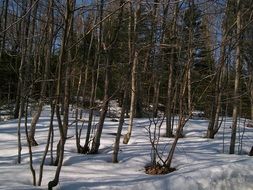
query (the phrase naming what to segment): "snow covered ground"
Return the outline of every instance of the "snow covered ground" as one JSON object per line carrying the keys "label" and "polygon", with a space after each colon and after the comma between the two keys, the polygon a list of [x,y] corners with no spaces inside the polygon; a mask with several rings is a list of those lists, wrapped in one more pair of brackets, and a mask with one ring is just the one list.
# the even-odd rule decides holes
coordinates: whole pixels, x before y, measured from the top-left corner
{"label": "snow covered ground", "polygon": [[[208,120],[189,120],[184,129],[185,138],[179,140],[172,166],[176,168],[176,171],[166,175],[161,175],[153,176],[145,174],[145,167],[150,161],[150,152],[151,148],[148,137],[147,131],[145,128],[149,123],[149,119],[136,119],[131,139],[128,145],[121,144],[119,155],[120,162],[116,164],[111,163],[113,143],[115,138],[118,122],[114,122],[107,118],[104,127],[100,149],[100,153],[96,155],[82,155],[76,153],[75,142],[74,136],[66,141],[65,157],[60,177],[60,182],[56,189],[73,189],[112,190],[116,189],[127,190],[202,190],[253,190],[253,157],[249,157],[247,154],[253,144],[253,128],[243,128],[244,119],[241,119],[238,134],[236,149],[240,154],[232,155],[227,154],[230,140],[230,134],[231,118],[227,118],[225,125],[222,125],[219,134],[213,139],[209,139],[203,138],[206,132]],[[47,164],[44,168],[44,174],[41,188],[32,186],[32,177],[29,168],[29,158],[24,131],[24,126],[22,126],[22,164],[16,164],[17,158],[17,137],[16,133],[17,125],[17,120],[0,121],[0,189],[46,189],[48,181],[53,179],[56,167],[48,165],[50,157],[47,157]],[[45,107],[42,116],[39,121],[36,136],[39,146],[33,148],[33,152],[34,166],[38,176],[39,166],[45,146],[49,121],[49,107]],[[173,140],[162,137],[160,146],[162,151],[169,150],[169,146]],[[71,126],[68,133],[69,138],[75,134],[75,127]],[[55,129],[55,141],[57,142],[59,137],[56,126]],[[83,131],[82,143],[84,143],[85,131]],[[124,126],[123,134],[126,133],[127,125]],[[166,125],[163,125],[162,133]]]}

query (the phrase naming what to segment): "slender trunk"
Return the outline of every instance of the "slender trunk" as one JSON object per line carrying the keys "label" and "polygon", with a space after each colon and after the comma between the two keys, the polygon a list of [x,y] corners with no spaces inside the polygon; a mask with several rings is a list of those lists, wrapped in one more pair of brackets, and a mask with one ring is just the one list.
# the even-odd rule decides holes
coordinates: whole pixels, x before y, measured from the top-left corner
{"label": "slender trunk", "polygon": [[240,58],[241,50],[240,44],[241,22],[241,15],[240,4],[240,0],[237,0],[237,6],[238,10],[237,15],[237,36],[236,55],[236,69],[234,85],[234,93],[233,112],[233,116],[231,137],[229,153],[234,155],[235,149],[236,135],[237,125],[238,109],[240,97],[239,99],[239,86],[241,71],[241,62]]}
{"label": "slender trunk", "polygon": [[158,114],[158,105],[159,101],[160,87],[160,79],[155,79],[157,80],[154,85],[154,90],[153,105],[153,118],[156,118]]}
{"label": "slender trunk", "polygon": [[[131,78],[131,90],[130,88],[131,95],[130,108],[129,123],[127,135],[126,133],[124,136],[123,144],[127,144],[130,138],[132,130],[133,124],[133,120],[135,113],[134,114],[135,110],[136,106],[135,107],[136,99],[136,77],[136,71],[138,55],[134,47],[135,47],[134,43],[136,33],[133,38],[132,34],[136,32],[135,30],[136,26],[136,15],[135,13],[134,23],[132,23],[133,5],[131,1],[129,4],[129,12],[128,35],[128,47],[129,61],[129,65],[132,65]],[[133,51],[134,53],[134,59],[133,56]],[[133,30],[132,32],[132,27],[134,28]]]}
{"label": "slender trunk", "polygon": [[[119,21],[113,36],[110,32],[108,35],[109,38],[111,43],[110,43],[109,47],[112,47],[108,49],[107,49],[106,45],[103,39],[103,35],[102,30],[103,32],[103,26],[101,22],[100,29],[100,36],[99,34],[100,40],[101,45],[103,45],[103,48],[106,54],[107,54],[106,59],[105,75],[104,92],[103,105],[102,105],[100,117],[95,136],[93,139],[92,146],[90,153],[98,153],[100,142],[101,137],[104,124],[104,122],[108,108],[110,98],[109,97],[109,86],[111,71],[111,65],[109,64],[113,63],[113,59],[111,59],[113,56],[113,51],[116,47],[115,46],[117,39],[119,30],[121,25],[123,9],[123,0],[121,0],[120,3],[121,10],[119,14]],[[103,17],[103,12],[104,0],[101,0],[100,5],[100,21],[102,21]],[[99,46],[101,49],[102,50],[101,46]]]}
{"label": "slender trunk", "polygon": [[53,16],[54,18],[53,9],[53,1],[50,1],[50,2],[47,15],[48,15],[47,25],[46,30],[47,28],[48,32],[46,35],[46,38],[49,39],[46,45],[45,65],[42,83],[41,85],[41,89],[39,103],[37,112],[34,116],[31,122],[29,133],[29,139],[31,143],[32,147],[33,146],[39,145],[38,144],[35,139],[35,135],[36,125],[38,121],[41,114],[44,103],[44,99],[46,94],[47,87],[46,89],[46,82],[48,78],[49,71],[49,67],[51,60],[51,51],[53,43],[53,37],[54,39],[53,32],[54,34],[54,29]]}
{"label": "slender trunk", "polygon": [[84,154],[88,152],[89,152],[90,133],[91,133],[92,124],[94,109],[95,94],[96,88],[95,89],[96,77],[95,78],[96,73],[95,68],[92,68],[92,79],[91,84],[92,82],[91,90],[90,105],[89,116],[87,129],[86,134],[85,145],[84,143],[83,152]]}
{"label": "slender trunk", "polygon": [[75,117],[76,127],[75,125],[76,130],[76,134],[75,132],[76,138],[76,144],[77,152],[80,153],[82,152],[80,142],[80,138],[79,138],[80,136],[78,130],[79,132],[78,125],[78,118],[79,112],[78,114],[79,106],[79,101],[80,101],[79,99],[80,89],[82,81],[82,70],[79,75],[78,86],[76,96],[76,102]]}
{"label": "slender trunk", "polygon": [[[191,71],[189,68],[188,73],[187,77],[188,76],[187,80],[188,84],[187,86],[188,88],[188,114],[191,115],[192,102],[191,104],[192,100],[191,93]],[[192,53],[191,51],[190,54]],[[191,58],[190,59],[191,61]]]}
{"label": "slender trunk", "polygon": [[[30,19],[30,14],[28,14],[27,17],[22,20],[23,21],[19,23],[17,27],[21,30],[20,35],[21,59],[18,72],[19,76],[17,88],[17,91],[14,114],[14,118],[24,117],[24,101],[21,101],[22,97],[23,95],[24,97],[24,83],[23,85],[24,79],[23,73],[26,65],[27,57],[27,52],[28,44],[27,46],[29,33]],[[26,14],[26,10],[28,9],[29,5],[28,6],[28,1],[24,1],[23,3],[22,1],[22,7],[24,7],[24,9],[22,13],[22,16]]]}
{"label": "slender trunk", "polygon": [[26,97],[25,115],[25,130],[28,147],[29,153],[29,164],[33,179],[33,185],[36,186],[36,174],[33,166],[33,162],[32,149],[31,144],[29,140],[28,133],[27,121],[28,117],[28,97]]}
{"label": "slender trunk", "polygon": [[169,65],[168,83],[167,99],[166,114],[166,137],[173,137],[172,124],[171,118],[172,116],[171,112],[172,110],[172,95],[173,90],[172,86],[173,74],[173,63],[174,59],[172,57],[174,57],[174,54],[172,51],[173,55],[172,53],[171,61]]}
{"label": "slender trunk", "polygon": [[[171,50],[170,59],[168,67],[168,83],[167,96],[166,115],[166,136],[169,137],[173,137],[172,122],[172,110],[173,104],[172,100],[173,96],[173,72],[174,64],[175,50],[172,46]],[[177,2],[174,7],[173,24],[172,23],[171,39],[173,39],[176,35],[176,28],[178,13],[179,9],[178,6],[178,2]],[[164,11],[163,30],[165,30],[166,24],[166,20],[168,9],[169,3]],[[173,44],[175,40],[172,40]]]}
{"label": "slender trunk", "polygon": [[189,69],[187,71],[187,89],[188,97],[187,95],[188,107],[188,115],[191,115],[192,107],[192,97],[191,92],[192,94],[191,90],[192,86],[191,88],[191,66],[193,63],[193,50],[192,46],[193,42],[192,40],[193,36],[193,32],[192,30],[194,29],[190,28],[189,37],[189,47],[188,45],[189,50],[188,54],[189,62],[188,60]]}
{"label": "slender trunk", "polygon": [[[222,70],[223,68],[222,63],[219,68],[216,80],[215,90],[215,94],[213,106],[212,110],[211,117],[210,121],[208,125],[207,136],[207,138],[211,138],[213,139],[215,135],[218,131],[219,121],[219,117],[221,106],[222,84],[222,80],[223,74]],[[223,47],[221,48],[225,50],[225,48]],[[223,56],[222,54],[222,58],[224,58]]]}
{"label": "slender trunk", "polygon": [[125,112],[126,108],[127,91],[128,90],[124,89],[124,93],[122,103],[121,113],[120,116],[119,123],[116,136],[115,139],[114,147],[112,157],[112,162],[114,163],[118,163],[118,155],[120,142],[121,134],[123,128]]}
{"label": "slender trunk", "polygon": [[126,144],[128,144],[129,141],[131,136],[133,126],[133,122],[135,114],[136,102],[136,89],[137,91],[136,84],[136,74],[137,70],[138,54],[139,53],[135,52],[133,63],[131,74],[131,79],[132,77],[131,84],[131,96],[130,111],[130,115],[129,122],[128,131],[126,135],[124,135],[124,139],[123,143]]}
{"label": "slender trunk", "polygon": [[2,44],[0,54],[0,58],[2,58],[5,48],[6,34],[6,30],[5,32],[7,25],[7,20],[8,12],[9,0],[5,0],[4,15],[4,17],[3,28],[1,28],[3,32],[4,31],[2,35]]}
{"label": "slender trunk", "polygon": [[[83,99],[82,103],[82,107],[84,108],[88,105],[85,105],[86,95],[87,86],[88,76],[89,67],[88,64],[89,66],[88,62],[85,68],[84,81],[82,87],[82,99],[83,97],[82,101]],[[82,118],[81,112],[80,114],[80,118]]]}
{"label": "slender trunk", "polygon": [[102,133],[104,122],[108,108],[109,100],[109,72],[110,68],[108,68],[109,66],[109,61],[107,57],[107,62],[105,70],[105,80],[104,91],[104,95],[103,104],[101,110],[100,117],[96,133],[92,143],[92,147],[90,153],[91,153],[95,154],[99,152],[98,151],[100,144],[100,140]]}
{"label": "slender trunk", "polygon": [[18,115],[18,125],[17,129],[18,141],[18,163],[21,163],[21,152],[22,148],[21,141],[21,122],[24,110],[24,89],[22,88],[24,88],[23,81],[23,72],[24,56],[26,55],[22,55],[21,63],[19,69],[19,83],[18,81],[20,89],[23,89],[21,92],[20,90],[20,97],[18,97],[19,101],[19,107],[18,105],[19,110]]}
{"label": "slender trunk", "polygon": [[[53,167],[54,161],[54,154],[53,156],[54,152],[53,148],[54,146],[53,147],[54,143],[54,128],[53,121],[54,117],[52,116],[51,118],[50,125],[51,129],[52,127],[51,132],[50,147],[50,165],[52,165]],[[55,113],[55,104],[52,100],[51,105],[51,110],[54,110]],[[52,112],[51,114],[52,115]]]}
{"label": "slender trunk", "polygon": [[[84,59],[86,59],[85,73],[84,79],[84,83],[82,87],[83,89],[82,94],[83,100],[82,105],[83,107],[87,106],[85,104],[86,95],[85,97],[87,83],[88,77],[89,65],[90,61],[90,57],[93,43],[94,39],[94,32],[92,32],[91,35],[91,39],[89,44],[89,48],[87,53],[87,57],[84,57]],[[93,27],[97,21],[96,14],[93,22]],[[92,104],[88,105],[91,106],[91,105]],[[85,31],[84,32],[85,34]]]}
{"label": "slender trunk", "polygon": [[[17,131],[18,141],[18,158],[17,163],[19,163],[20,165],[21,161],[21,152],[22,148],[21,139],[21,124],[22,120],[21,122],[22,117],[22,113],[23,107],[20,106],[19,110],[18,123]],[[21,98],[21,102],[24,102],[23,98]],[[23,106],[23,103],[22,104]]]}
{"label": "slender trunk", "polygon": [[49,128],[47,141],[43,156],[40,164],[40,169],[39,173],[38,186],[42,186],[41,185],[43,174],[43,169],[45,161],[48,151],[50,145],[50,141],[53,129],[54,111],[55,113],[55,106],[52,102],[51,107],[51,114]]}
{"label": "slender trunk", "polygon": [[188,76],[187,76],[189,72],[188,72],[190,69],[190,62],[188,62],[188,63],[185,67],[185,71],[182,72],[184,73],[183,75],[181,80],[182,80],[180,89],[179,102],[179,117],[178,126],[176,131],[175,138],[170,149],[167,159],[165,161],[166,167],[170,168],[171,166],[172,161],[173,157],[176,147],[177,143],[179,139],[182,135],[182,131],[185,124],[189,118],[189,115],[187,120],[186,116],[185,118],[184,105],[186,89],[188,85]]}
{"label": "slender trunk", "polygon": [[[18,163],[21,163],[21,148],[22,150],[21,141],[21,120],[24,114],[25,103],[25,99],[24,98],[26,95],[26,86],[23,73],[24,73],[24,68],[26,63],[27,55],[27,38],[29,33],[30,17],[29,15],[25,20],[23,20],[21,25],[23,26],[22,36],[21,43],[22,51],[20,64],[19,69],[19,78],[18,83],[19,91],[17,95],[18,103],[19,101],[19,106],[16,106],[16,108],[19,108],[18,115],[18,125],[17,129],[18,139]],[[24,7],[28,8],[27,3],[28,2],[25,3],[24,1]],[[25,14],[25,9],[24,12],[23,14]]]}
{"label": "slender trunk", "polygon": [[[110,72],[110,63],[111,59],[108,57],[111,56],[112,52],[110,49],[109,52],[106,58],[105,77],[104,89],[104,93],[103,104],[101,110],[100,117],[98,125],[95,136],[92,143],[92,147],[89,153],[93,153],[94,154],[98,153],[99,148],[100,144],[100,141],[104,124],[104,122],[108,108],[109,102],[109,77],[111,73]],[[101,0],[100,11],[100,20],[104,19],[103,18],[103,12],[104,0]],[[101,43],[99,47],[100,49],[103,41],[103,39],[102,32],[100,34],[100,40],[99,42]],[[103,29],[103,26],[101,22],[100,29],[101,32]],[[109,51],[105,49],[107,48],[105,46],[104,49],[106,51]]]}
{"label": "slender trunk", "polygon": [[[14,111],[13,115],[14,119],[17,119],[19,115],[20,103],[20,98],[21,94],[20,96],[21,91],[20,88],[21,90],[21,85],[19,81],[16,88],[18,89],[16,89],[16,93],[15,104]],[[19,78],[20,80],[20,75]]]}
{"label": "slender trunk", "polygon": [[[213,105],[210,122],[209,123],[207,133],[207,138],[214,138],[215,134],[218,132],[219,128],[219,119],[221,108],[221,99],[223,91],[222,91],[224,84],[224,72],[225,68],[226,50],[226,45],[225,43],[227,39],[227,24],[225,21],[223,25],[223,29],[222,34],[223,32],[221,47],[221,54],[219,62],[220,62],[220,64],[217,73],[215,88],[215,96],[214,100]],[[226,12],[225,10],[226,14],[228,10],[228,6],[226,6]]]}
{"label": "slender trunk", "polygon": [[[60,134],[60,138],[59,145],[57,149],[58,155],[56,160],[58,160],[57,167],[54,179],[48,183],[48,189],[50,190],[58,184],[59,180],[59,176],[61,171],[64,155],[64,148],[66,140],[67,134],[68,125],[69,103],[70,91],[69,93],[70,85],[70,78],[69,80],[70,74],[70,66],[69,62],[72,57],[70,52],[66,52],[67,47],[69,47],[70,43],[70,38],[71,32],[73,28],[73,20],[75,4],[75,0],[67,0],[67,4],[65,12],[65,19],[63,35],[61,50],[59,57],[58,79],[57,83],[56,100],[56,112],[58,120]],[[64,98],[63,119],[61,123],[59,106],[61,89],[62,69],[63,63],[66,63],[65,77],[64,94]]]}
{"label": "slender trunk", "polygon": [[[97,1],[97,10],[100,10],[100,14],[96,15],[95,16],[95,17],[93,25],[95,24],[95,21],[99,20],[101,22],[99,27],[100,27],[99,33],[97,41],[97,47],[93,64],[92,69],[92,76],[91,87],[90,104],[89,117],[87,129],[86,133],[86,137],[84,146],[83,151],[84,154],[89,152],[90,150],[89,144],[90,142],[90,137],[92,125],[94,110],[94,103],[95,103],[97,87],[99,74],[99,70],[100,54],[102,42],[101,36],[102,34],[102,15],[101,15],[103,12],[101,8],[101,5],[103,9],[103,5],[101,4],[99,9],[99,1]],[[93,41],[94,35],[92,32],[91,41],[92,43]],[[90,43],[88,54],[89,55],[91,49],[91,45]]]}
{"label": "slender trunk", "polygon": [[[194,60],[194,48],[193,50],[194,42],[194,27],[192,22],[190,22],[189,31],[189,35],[188,52],[188,62],[187,79],[187,93],[188,109],[188,114],[190,117],[192,110],[192,87],[191,83],[192,79],[191,74],[191,68],[193,64]],[[189,8],[193,10],[191,10],[191,16],[190,14],[191,19],[195,19],[194,18],[193,12],[194,0],[190,1],[192,2],[189,2]]]}

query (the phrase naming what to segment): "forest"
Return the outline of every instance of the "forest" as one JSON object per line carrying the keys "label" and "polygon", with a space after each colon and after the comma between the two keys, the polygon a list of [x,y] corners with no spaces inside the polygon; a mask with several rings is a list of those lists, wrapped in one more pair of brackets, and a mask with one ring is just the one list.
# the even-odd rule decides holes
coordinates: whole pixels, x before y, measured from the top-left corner
{"label": "forest", "polygon": [[[82,189],[171,189],[253,189],[253,183],[249,181],[253,175],[252,162],[253,148],[253,2],[249,0],[0,0],[0,132],[2,140],[0,140],[0,166],[1,170],[0,185],[4,189],[31,189],[35,188]],[[197,165],[210,168],[206,174],[197,167],[191,169],[198,179],[205,176],[204,182],[178,178],[176,173],[182,177],[180,167],[184,168],[190,159]],[[217,178],[212,187],[207,180],[211,175],[215,175],[215,167],[223,168],[221,178]],[[97,175],[94,168],[98,163],[99,170],[108,164],[109,169]],[[78,163],[82,163],[80,167],[80,181],[71,178],[78,169]],[[208,166],[199,161],[207,159],[202,154],[210,156],[212,164]],[[19,179],[16,185],[9,181],[16,172]],[[115,181],[106,185],[107,176],[114,176]],[[118,179],[115,172],[118,166],[121,176],[127,176]],[[133,180],[141,169],[140,182]],[[231,165],[233,161],[239,163],[238,167]],[[222,160],[220,166],[215,154]],[[77,167],[68,171],[68,165]],[[26,183],[21,182],[25,174]],[[93,177],[102,177],[97,179],[92,183]],[[129,183],[122,179],[131,178]],[[136,172],[133,168],[142,168]],[[196,159],[191,156],[191,149]],[[103,174],[106,179],[101,181]]]}

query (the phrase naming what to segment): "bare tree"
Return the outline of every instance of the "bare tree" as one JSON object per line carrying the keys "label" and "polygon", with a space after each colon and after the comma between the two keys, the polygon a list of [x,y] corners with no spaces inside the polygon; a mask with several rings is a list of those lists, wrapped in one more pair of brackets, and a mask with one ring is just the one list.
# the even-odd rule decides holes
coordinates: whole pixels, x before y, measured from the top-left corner
{"label": "bare tree", "polygon": [[[33,117],[32,121],[31,122],[29,133],[29,139],[31,143],[32,147],[33,146],[39,145],[38,144],[35,139],[35,135],[36,125],[38,121],[42,111],[44,103],[44,101],[46,98],[47,83],[48,79],[50,62],[51,62],[51,52],[53,44],[54,36],[54,16],[52,11],[52,4],[50,1],[48,8],[49,9],[47,15],[47,23],[45,29],[47,31],[45,35],[46,42],[45,43],[45,49],[46,53],[45,58],[45,65],[42,80],[40,94],[40,96],[37,111]],[[36,11],[34,14],[34,19],[35,21],[36,15]]]}
{"label": "bare tree", "polygon": [[[225,65],[226,67],[225,61],[226,63],[226,41],[228,41],[228,31],[227,27],[228,21],[227,23],[226,18],[223,19],[222,28],[222,34],[223,32],[220,50],[220,55],[218,68],[215,79],[215,94],[214,101],[212,107],[211,118],[208,127],[207,134],[207,138],[214,138],[215,135],[218,131],[221,125],[219,122],[220,121],[221,103],[221,97],[223,93],[224,85]],[[228,10],[228,5],[227,3],[225,10],[225,15],[227,14]]]}
{"label": "bare tree", "polygon": [[[127,145],[129,141],[131,136],[133,126],[133,122],[136,110],[136,104],[137,80],[137,75],[138,55],[138,51],[135,43],[137,36],[137,32],[136,30],[137,24],[140,14],[141,9],[140,4],[141,1],[137,1],[136,3],[136,7],[134,10],[132,2],[129,3],[129,23],[128,30],[129,34],[128,38],[129,40],[128,44],[129,52],[129,64],[132,65],[131,76],[131,97],[130,110],[130,114],[128,130],[127,134],[124,135],[124,138],[123,143]],[[132,21],[132,14],[133,16],[133,24]]]}
{"label": "bare tree", "polygon": [[232,127],[231,138],[229,154],[234,154],[235,149],[236,135],[238,115],[238,109],[240,97],[239,96],[239,85],[241,73],[241,57],[240,59],[241,53],[241,46],[240,42],[241,30],[241,11],[240,7],[241,1],[239,0],[237,0],[237,17],[236,24],[237,28],[236,32],[237,36],[236,55],[236,61],[235,65],[236,67],[234,85],[234,93],[233,112],[233,118]]}
{"label": "bare tree", "polygon": [[[26,81],[24,77],[24,71],[25,67],[28,67],[27,56],[28,44],[28,40],[30,21],[30,14],[29,14],[22,20],[22,24],[23,31],[22,29],[21,49],[22,47],[21,59],[19,69],[18,91],[17,96],[17,100],[16,104],[20,104],[19,105],[15,107],[19,109],[18,114],[18,125],[17,129],[18,139],[18,163],[22,162],[21,161],[21,148],[22,150],[21,143],[21,120],[24,114],[25,102],[25,98],[27,95]],[[23,2],[24,11],[22,15],[26,15],[26,11],[30,11],[29,10],[28,8],[33,6],[32,1],[29,2],[31,3],[25,2],[27,3]]]}
{"label": "bare tree", "polygon": [[[57,151],[57,167],[54,179],[48,183],[48,189],[51,189],[57,185],[59,180],[59,177],[63,161],[64,155],[64,148],[67,136],[68,123],[69,105],[69,87],[70,65],[71,57],[70,52],[66,51],[69,46],[70,48],[70,40],[71,32],[73,28],[73,21],[75,4],[75,0],[67,0],[64,19],[64,26],[63,35],[60,54],[59,56],[58,69],[57,84],[56,95],[56,99],[55,103],[56,107],[56,113],[58,121],[59,128],[60,134],[60,140],[58,144]],[[64,101],[63,120],[61,120],[60,113],[60,104],[59,106],[61,95],[60,96],[62,84],[61,86],[62,79],[63,69],[64,64],[66,64],[65,71],[64,95]]]}
{"label": "bare tree", "polygon": [[[173,103],[172,105],[173,91],[173,74],[174,64],[175,58],[174,60],[175,54],[175,49],[173,46],[171,49],[170,56],[170,60],[168,64],[168,84],[167,95],[166,114],[166,136],[168,137],[172,137],[173,135],[172,126],[172,109]],[[174,39],[176,38],[176,28],[178,16],[179,9],[178,6],[178,1],[174,6],[174,11],[172,24],[172,28],[170,36],[172,45],[176,43]],[[165,27],[166,20],[165,19],[168,11],[169,5],[168,3],[164,11],[164,18],[163,23],[165,29]]]}
{"label": "bare tree", "polygon": [[128,90],[124,89],[124,93],[122,103],[121,113],[120,116],[119,123],[116,136],[115,138],[114,149],[113,147],[112,162],[114,163],[118,163],[118,154],[120,146],[119,147],[120,143],[121,134],[123,127],[124,122],[126,107],[127,91]]}

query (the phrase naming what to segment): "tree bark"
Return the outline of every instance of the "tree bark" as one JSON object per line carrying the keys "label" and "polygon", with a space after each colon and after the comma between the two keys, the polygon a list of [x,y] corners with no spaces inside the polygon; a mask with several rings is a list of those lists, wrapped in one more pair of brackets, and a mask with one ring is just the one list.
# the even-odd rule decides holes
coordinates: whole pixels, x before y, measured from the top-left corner
{"label": "tree bark", "polygon": [[2,41],[0,54],[0,58],[2,58],[4,53],[5,48],[6,34],[6,30],[5,32],[7,25],[7,15],[8,17],[7,13],[8,13],[9,0],[5,0],[4,13],[3,18],[4,16],[3,28],[1,28],[3,32],[4,31],[2,35]]}
{"label": "tree bark", "polygon": [[126,107],[127,91],[128,90],[124,89],[124,93],[122,103],[121,113],[120,116],[119,123],[116,136],[114,146],[112,157],[112,162],[114,163],[118,163],[118,154],[120,146],[120,142],[121,134],[123,128],[125,113]]}
{"label": "tree bark", "polygon": [[[220,58],[219,63],[220,63],[219,66],[217,73],[215,84],[215,94],[211,116],[210,123],[209,121],[207,133],[207,138],[212,138],[212,140],[219,130],[220,126],[219,120],[221,109],[221,98],[223,93],[222,88],[223,90],[224,76],[225,71],[226,51],[226,43],[228,35],[227,30],[227,22],[223,22],[222,31],[223,36],[222,37]],[[228,5],[226,5],[225,15],[226,14],[227,14],[228,9]]]}
{"label": "tree bark", "polygon": [[[67,0],[67,5],[65,11],[65,19],[62,43],[59,59],[58,77],[56,93],[56,112],[58,120],[60,135],[60,140],[57,148],[57,152],[58,154],[56,160],[58,161],[54,179],[48,183],[48,189],[50,190],[58,184],[59,180],[59,176],[61,171],[64,155],[64,148],[66,140],[67,134],[68,125],[69,103],[69,89],[70,78],[69,80],[70,74],[70,65],[69,61],[71,60],[71,52],[66,52],[67,46],[68,48],[70,44],[70,40],[71,32],[73,28],[73,21],[75,4],[75,0]],[[66,66],[65,74],[64,97],[64,104],[63,115],[63,119],[61,122],[60,115],[60,104],[59,106],[60,100],[61,86],[62,72],[62,67],[65,62]]]}
{"label": "tree bark", "polygon": [[104,93],[103,104],[101,110],[100,117],[96,132],[95,136],[92,142],[92,147],[89,153],[95,154],[99,152],[98,151],[100,144],[100,140],[102,133],[104,122],[108,108],[109,100],[109,66],[109,60],[107,60],[106,68],[105,72],[105,76]]}
{"label": "tree bark", "polygon": [[179,117],[178,126],[176,131],[175,138],[173,142],[166,160],[165,161],[166,167],[170,168],[176,147],[177,143],[179,139],[182,135],[183,128],[185,125],[190,116],[189,115],[187,119],[185,116],[184,106],[184,102],[186,97],[186,89],[188,85],[188,76],[187,76],[189,72],[188,72],[190,69],[190,62],[188,62],[186,66],[184,71],[181,71],[185,74],[182,77],[181,82],[179,98]]}
{"label": "tree bark", "polygon": [[29,97],[26,97],[25,113],[25,130],[28,147],[29,153],[29,164],[33,179],[33,185],[36,186],[36,174],[35,170],[33,166],[33,159],[32,148],[31,144],[29,140],[28,133],[28,125],[27,127],[28,120],[27,122],[28,118],[28,106],[29,102],[28,101]]}
{"label": "tree bark", "polygon": [[[172,109],[173,105],[172,101],[173,97],[173,74],[175,51],[174,47],[171,48],[170,60],[168,66],[168,73],[167,96],[166,115],[166,137],[173,137],[172,122]],[[178,2],[177,2],[174,7],[174,12],[172,28],[171,34],[170,36],[172,44],[172,46],[175,42],[174,38],[176,37],[176,29],[178,13],[179,9],[178,6]],[[164,31],[165,29],[165,25],[166,21],[165,19],[167,16],[168,8],[169,4],[168,3],[167,7],[164,12],[164,22],[163,20],[164,26]]]}
{"label": "tree bark", "polygon": [[131,74],[131,97],[130,110],[130,114],[128,130],[127,134],[124,135],[124,139],[123,142],[124,144],[128,144],[129,141],[131,136],[133,126],[133,122],[136,110],[136,89],[137,91],[136,84],[136,74],[137,70],[138,54],[139,53],[135,52],[133,63]]}
{"label": "tree bark", "polygon": [[49,128],[47,141],[43,156],[40,164],[40,169],[39,173],[38,186],[42,186],[41,185],[43,174],[43,169],[45,161],[48,151],[50,145],[50,141],[53,129],[53,123],[55,110],[55,106],[52,102],[51,107],[51,114]]}
{"label": "tree bark", "polygon": [[[21,148],[22,150],[21,143],[21,120],[24,115],[25,101],[25,99],[24,99],[27,93],[26,88],[26,83],[24,79],[24,69],[27,59],[27,47],[29,31],[30,19],[30,15],[28,15],[27,18],[22,21],[21,25],[23,29],[22,31],[21,48],[21,59],[19,69],[19,75],[18,86],[19,90],[17,94],[17,100],[16,104],[19,103],[19,105],[15,107],[19,109],[18,114],[18,125],[17,129],[18,139],[18,163],[21,163]],[[23,14],[27,14],[25,12],[28,7],[28,3],[24,1],[22,5],[25,7]]]}
{"label": "tree bark", "polygon": [[240,0],[237,0],[237,31],[236,29],[237,36],[236,55],[236,66],[234,86],[234,93],[233,112],[233,117],[232,126],[231,137],[229,153],[234,155],[235,149],[236,136],[237,124],[238,111],[239,103],[239,99],[240,101],[239,94],[239,86],[241,71],[241,61],[240,57],[241,51],[240,43],[241,29],[241,15],[240,4]]}
{"label": "tree bark", "polygon": [[[92,127],[92,123],[93,119],[95,102],[97,87],[99,72],[99,64],[100,56],[99,51],[100,53],[101,43],[100,36],[98,36],[98,40],[97,49],[95,53],[94,61],[92,66],[91,77],[91,89],[89,107],[89,116],[85,142],[82,152],[84,154],[88,153],[90,151],[90,147],[89,147],[91,131]],[[91,49],[91,45],[93,41],[94,37],[94,30],[91,35],[91,41],[88,52],[88,58],[90,55]],[[95,25],[95,21],[97,21],[99,17],[99,14],[95,16],[93,25]],[[100,23],[102,18],[100,16]],[[98,0],[97,2],[97,7],[98,5]],[[88,64],[88,59],[87,61],[87,66]],[[86,69],[88,69],[87,67]],[[101,28],[101,25],[100,26]],[[87,71],[88,73],[88,70]]]}
{"label": "tree bark", "polygon": [[[131,76],[131,95],[130,110],[130,114],[128,130],[127,134],[124,135],[124,139],[123,142],[124,144],[128,144],[129,141],[131,136],[133,125],[133,120],[135,116],[136,110],[136,102],[137,80],[137,72],[138,58],[138,54],[135,43],[137,36],[137,32],[136,30],[138,18],[140,11],[140,3],[138,0],[136,9],[134,12],[134,22],[132,23],[131,19],[131,15],[133,11],[132,3],[129,3],[129,23],[128,30],[129,34],[128,38],[129,38],[128,44],[129,48],[129,64],[132,65]],[[132,28],[133,26],[133,30],[132,32]],[[133,38],[132,36],[133,34]]]}
{"label": "tree bark", "polygon": [[45,64],[44,73],[42,79],[41,89],[39,102],[38,109],[33,118],[31,122],[29,133],[29,140],[31,144],[31,146],[35,146],[38,145],[38,144],[35,139],[35,135],[36,125],[38,121],[42,111],[44,103],[44,99],[46,94],[47,87],[46,89],[46,83],[48,78],[50,62],[51,62],[51,50],[53,45],[54,33],[54,18],[53,7],[53,3],[54,2],[50,1],[47,14],[48,20],[47,19],[46,30],[48,31],[45,36],[45,37],[47,40],[45,49],[46,51],[45,60]]}

